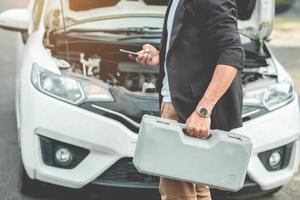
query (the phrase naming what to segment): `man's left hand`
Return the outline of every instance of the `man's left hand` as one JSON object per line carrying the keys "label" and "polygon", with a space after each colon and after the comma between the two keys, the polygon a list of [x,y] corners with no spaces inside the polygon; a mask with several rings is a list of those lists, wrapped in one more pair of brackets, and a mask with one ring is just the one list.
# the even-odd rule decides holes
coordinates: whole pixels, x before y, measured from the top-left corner
{"label": "man's left hand", "polygon": [[204,118],[202,117],[195,111],[188,119],[186,123],[187,127],[187,132],[190,136],[195,137],[201,138],[205,138],[209,136],[209,134],[211,123],[211,118]]}

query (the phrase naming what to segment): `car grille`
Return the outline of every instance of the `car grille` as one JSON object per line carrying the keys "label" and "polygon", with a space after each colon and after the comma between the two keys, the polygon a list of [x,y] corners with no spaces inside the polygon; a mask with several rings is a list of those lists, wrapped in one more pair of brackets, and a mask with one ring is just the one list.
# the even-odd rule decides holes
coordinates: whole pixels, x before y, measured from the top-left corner
{"label": "car grille", "polygon": [[93,184],[95,184],[105,186],[133,188],[157,189],[159,185],[159,177],[151,176],[140,173],[137,170],[133,164],[132,158],[123,158],[118,161],[95,180],[94,179]]}
{"label": "car grille", "polygon": [[[123,158],[118,161],[101,175],[95,180],[94,179],[93,184],[104,186],[114,187],[129,188],[155,189],[158,189],[159,185],[159,177],[151,176],[145,174],[139,173],[133,164],[133,159],[131,158]],[[252,187],[257,185],[258,184],[253,181],[247,176],[244,183],[244,187]]]}

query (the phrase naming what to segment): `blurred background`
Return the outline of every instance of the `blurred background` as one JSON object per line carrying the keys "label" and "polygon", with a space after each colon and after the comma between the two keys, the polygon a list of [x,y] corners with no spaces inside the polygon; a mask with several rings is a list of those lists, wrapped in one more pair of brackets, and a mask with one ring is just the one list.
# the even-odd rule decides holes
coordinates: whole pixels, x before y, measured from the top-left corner
{"label": "blurred background", "polygon": [[274,50],[276,56],[280,61],[287,69],[292,76],[295,82],[298,93],[300,95],[300,33],[300,0],[276,0],[277,4],[276,11],[277,15],[275,20],[274,29],[272,37],[270,44]]}
{"label": "blurred background", "polygon": [[[19,160],[18,155],[14,106],[15,54],[16,49],[14,45],[15,33],[0,30],[0,42],[1,46],[0,51],[0,84],[1,88],[0,109],[0,195],[0,199],[7,200],[33,200],[33,199],[21,196],[18,191],[18,164]],[[276,16],[272,38],[270,45],[276,56],[293,78],[299,95],[300,93],[300,0],[276,0]],[[259,200],[293,200],[300,199],[300,173],[298,173],[288,186],[272,197],[266,198],[262,198]],[[0,3],[0,10],[1,12],[7,9],[12,8],[23,7],[27,5],[27,0],[13,0],[15,1],[2,0]],[[72,197],[72,199],[97,199],[97,197],[87,196],[80,194]],[[63,199],[59,196],[52,199]]]}
{"label": "blurred background", "polygon": [[[276,0],[276,18],[274,24],[274,29],[270,43],[275,55],[287,70],[292,77],[293,78],[298,95],[300,94],[300,0]],[[282,199],[293,200],[300,199],[300,171],[298,173],[290,183],[290,184],[278,193],[272,198],[264,198],[267,200],[276,199],[280,200]]]}

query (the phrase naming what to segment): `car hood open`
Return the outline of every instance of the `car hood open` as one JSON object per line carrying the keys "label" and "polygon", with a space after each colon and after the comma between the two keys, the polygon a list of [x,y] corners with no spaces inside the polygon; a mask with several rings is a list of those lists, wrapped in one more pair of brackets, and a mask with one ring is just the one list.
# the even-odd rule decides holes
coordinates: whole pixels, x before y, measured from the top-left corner
{"label": "car hood open", "polygon": [[272,32],[274,16],[275,16],[275,1],[273,0],[236,0],[238,6],[239,24],[239,29],[243,32],[251,36],[256,39],[261,41],[268,38]]}
{"label": "car hood open", "polygon": [[[156,1],[142,0],[135,1],[129,0],[105,0],[101,4],[99,0],[90,0],[78,3],[79,0],[69,0],[64,3],[65,16],[72,22],[84,23],[86,21],[106,19],[112,17],[141,16],[148,16],[163,17],[165,13],[166,8],[167,0],[154,0]],[[272,31],[274,15],[275,15],[275,0],[236,0],[238,8],[239,22],[239,27],[240,31],[254,39],[262,41],[268,38]],[[58,0],[52,0],[49,7],[60,5]],[[152,5],[148,3],[152,1]]]}

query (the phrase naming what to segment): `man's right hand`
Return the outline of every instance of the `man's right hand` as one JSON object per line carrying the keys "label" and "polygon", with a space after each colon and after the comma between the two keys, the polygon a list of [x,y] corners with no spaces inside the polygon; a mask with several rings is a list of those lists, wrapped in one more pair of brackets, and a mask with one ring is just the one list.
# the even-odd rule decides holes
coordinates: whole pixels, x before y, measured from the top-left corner
{"label": "man's right hand", "polygon": [[143,47],[143,50],[139,51],[138,54],[141,54],[135,58],[131,55],[128,56],[132,59],[135,59],[137,63],[139,63],[145,65],[154,66],[158,66],[159,64],[159,51],[153,46],[149,44],[145,44]]}

